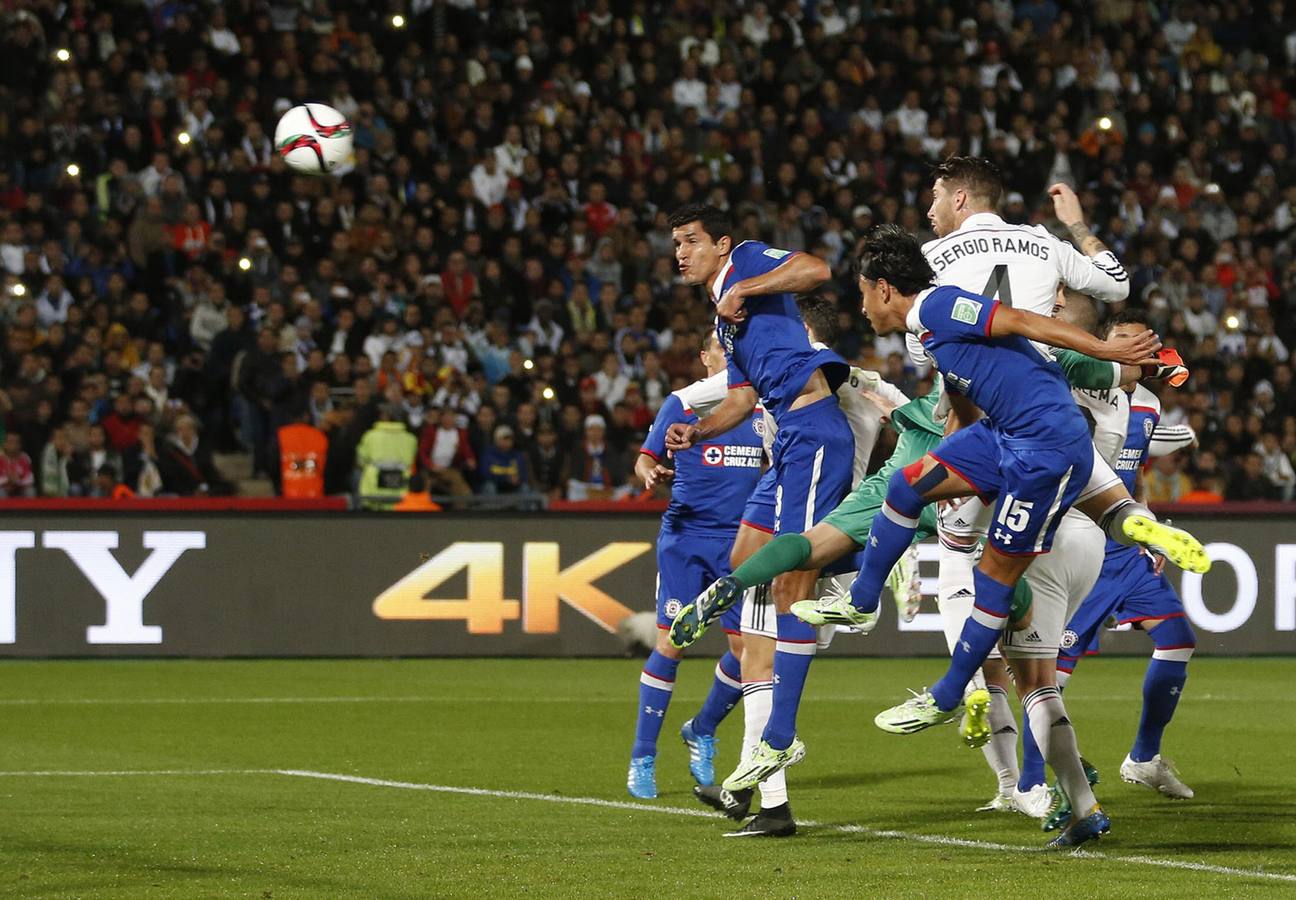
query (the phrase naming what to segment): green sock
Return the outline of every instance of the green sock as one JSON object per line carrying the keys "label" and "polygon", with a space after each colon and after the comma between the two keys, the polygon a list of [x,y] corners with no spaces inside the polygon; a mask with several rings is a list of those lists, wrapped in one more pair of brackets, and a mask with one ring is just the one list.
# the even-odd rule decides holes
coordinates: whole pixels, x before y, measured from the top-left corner
{"label": "green sock", "polygon": [[801,534],[788,533],[778,536],[734,571],[732,576],[744,590],[773,581],[776,576],[796,569],[811,557],[812,547],[810,541]]}

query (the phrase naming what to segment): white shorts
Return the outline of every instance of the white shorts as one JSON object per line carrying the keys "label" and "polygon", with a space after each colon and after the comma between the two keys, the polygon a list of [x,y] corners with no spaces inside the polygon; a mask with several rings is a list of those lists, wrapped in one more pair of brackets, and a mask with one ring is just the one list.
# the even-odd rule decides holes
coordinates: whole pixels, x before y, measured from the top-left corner
{"label": "white shorts", "polygon": [[1118,477],[1107,460],[1103,457],[1095,445],[1094,450],[1094,460],[1090,478],[1081,492],[1073,506],[1086,500],[1120,482]]}
{"label": "white shorts", "polygon": [[993,509],[975,495],[939,503],[938,512],[938,533],[966,542],[970,540],[983,538],[987,533]]}
{"label": "white shorts", "polygon": [[1104,560],[1106,536],[1085,514],[1071,509],[1059,524],[1052,551],[1035,559],[1026,573],[1033,595],[1030,625],[1023,631],[1006,631],[1002,641],[1004,655],[1009,658],[1056,658],[1066,624],[1091,591],[1099,576]]}
{"label": "white shorts", "polygon": [[740,629],[742,633],[777,639],[777,612],[772,592],[772,585],[767,584],[745,590],[742,600],[741,619]]}

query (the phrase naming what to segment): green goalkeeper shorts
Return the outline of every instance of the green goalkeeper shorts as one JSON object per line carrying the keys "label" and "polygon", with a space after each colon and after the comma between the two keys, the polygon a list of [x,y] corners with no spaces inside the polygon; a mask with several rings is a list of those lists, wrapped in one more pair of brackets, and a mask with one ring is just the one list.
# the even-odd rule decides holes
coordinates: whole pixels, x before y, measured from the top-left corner
{"label": "green goalkeeper shorts", "polygon": [[[823,521],[847,535],[859,546],[865,546],[874,516],[880,509],[886,495],[891,477],[896,471],[917,461],[936,448],[942,439],[940,435],[919,429],[909,429],[899,435],[895,450],[880,469],[860,482],[856,487]],[[936,534],[936,504],[923,507],[915,539],[921,540]]]}

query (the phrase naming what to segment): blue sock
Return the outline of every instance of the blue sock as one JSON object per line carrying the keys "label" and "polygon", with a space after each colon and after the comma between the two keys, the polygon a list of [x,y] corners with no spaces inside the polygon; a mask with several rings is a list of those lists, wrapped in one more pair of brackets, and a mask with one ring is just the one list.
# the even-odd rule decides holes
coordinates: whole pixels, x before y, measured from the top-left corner
{"label": "blue sock", "polygon": [[1023,753],[1018,786],[1019,790],[1025,792],[1037,785],[1046,783],[1045,762],[1040,751],[1030,728],[1027,713],[1022,709],[1020,732],[1023,742]]}
{"label": "blue sock", "polygon": [[885,501],[873,519],[859,571],[850,589],[852,605],[864,612],[876,611],[884,584],[893,567],[912,542],[925,503],[917,491],[908,482],[900,470],[891,477]]}
{"label": "blue sock", "polygon": [[930,690],[941,710],[953,710],[961,700],[967,685],[995,645],[1006,624],[1011,605],[1013,586],[1003,584],[993,579],[977,568],[973,572],[975,599],[972,612],[964,624],[959,641],[955,646],[947,673]]}
{"label": "blue sock", "polygon": [[1186,617],[1167,619],[1148,632],[1157,645],[1147,669],[1143,686],[1143,705],[1137,733],[1130,756],[1135,762],[1147,762],[1159,753],[1163,731],[1173,717],[1186,680],[1187,663],[1195,647],[1195,635]]}
{"label": "blue sock", "polygon": [[693,729],[696,734],[706,736],[714,735],[718,725],[734,707],[742,697],[741,671],[739,660],[729,651],[717,663],[712,687],[700,710],[693,718]]}
{"label": "blue sock", "polygon": [[657,740],[663,724],[665,714],[670,702],[679,661],[665,656],[655,650],[646,662],[640,679],[639,700],[635,739],[631,754],[632,758],[656,755]]}
{"label": "blue sock", "polygon": [[796,716],[809,668],[816,651],[816,629],[789,613],[777,615],[777,640],[773,668],[772,705],[771,713],[762,737],[773,749],[787,749],[796,733]]}

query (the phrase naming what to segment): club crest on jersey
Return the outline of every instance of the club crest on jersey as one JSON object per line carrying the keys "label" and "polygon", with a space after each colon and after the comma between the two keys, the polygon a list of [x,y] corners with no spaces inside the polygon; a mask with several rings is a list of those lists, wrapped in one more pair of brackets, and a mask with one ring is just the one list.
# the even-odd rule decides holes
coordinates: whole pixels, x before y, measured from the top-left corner
{"label": "club crest on jersey", "polygon": [[1063,632],[1061,640],[1061,647],[1064,649],[1069,649],[1075,646],[1078,640],[1078,636],[1075,631],[1067,629]]}
{"label": "club crest on jersey", "polygon": [[763,251],[763,255],[775,259],[781,259],[789,255],[791,251],[774,248],[768,248]]}
{"label": "club crest on jersey", "polygon": [[681,601],[671,597],[664,605],[663,612],[666,617],[673,620],[679,613],[682,608]]}
{"label": "club crest on jersey", "polygon": [[1146,438],[1151,438],[1155,427],[1154,423],[1151,418],[1144,418],[1143,427]]}
{"label": "club crest on jersey", "polygon": [[737,331],[737,326],[733,324],[722,322],[717,319],[716,328],[717,337],[724,351],[728,355],[732,355],[734,351],[734,341]]}
{"label": "club crest on jersey", "polygon": [[724,462],[724,457],[723,448],[719,445],[705,445],[702,450],[702,458],[704,465],[711,466],[721,466]]}
{"label": "club crest on jersey", "polygon": [[955,303],[951,311],[951,318],[956,321],[972,324],[976,323],[981,312],[983,304],[968,298],[960,298]]}
{"label": "club crest on jersey", "polygon": [[760,437],[764,438],[766,434],[766,426],[763,414],[754,418],[752,422],[752,426],[755,433]]}

